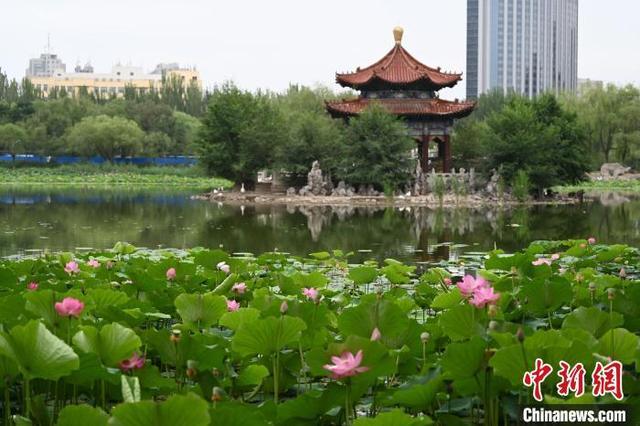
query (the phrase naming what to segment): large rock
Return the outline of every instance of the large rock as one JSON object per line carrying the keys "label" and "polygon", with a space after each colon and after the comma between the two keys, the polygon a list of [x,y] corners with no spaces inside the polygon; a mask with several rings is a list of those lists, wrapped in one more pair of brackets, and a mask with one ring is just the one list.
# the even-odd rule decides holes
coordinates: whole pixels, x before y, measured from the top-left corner
{"label": "large rock", "polygon": [[307,185],[312,195],[325,195],[325,184],[320,167],[318,161],[313,161],[311,170],[308,174]]}
{"label": "large rock", "polygon": [[607,179],[616,179],[625,174],[629,172],[631,169],[630,167],[626,167],[618,163],[605,163],[601,166],[600,171],[602,178]]}

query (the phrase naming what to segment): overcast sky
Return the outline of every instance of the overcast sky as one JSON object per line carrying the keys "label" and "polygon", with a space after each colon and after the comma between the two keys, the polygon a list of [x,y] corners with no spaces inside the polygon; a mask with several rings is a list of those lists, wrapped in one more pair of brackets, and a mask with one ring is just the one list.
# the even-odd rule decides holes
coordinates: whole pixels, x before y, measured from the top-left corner
{"label": "overcast sky", "polygon": [[[29,58],[36,57],[45,49],[49,32],[53,52],[59,54],[70,72],[77,62],[91,61],[97,72],[107,72],[117,62],[139,65],[150,71],[158,62],[178,62],[184,66],[197,66],[208,88],[230,78],[243,88],[281,90],[291,83],[334,85],[334,73],[368,65],[382,56],[393,46],[392,28],[398,24],[405,28],[403,44],[413,55],[426,64],[452,71],[465,71],[466,27],[466,0],[209,0],[0,0],[0,67],[13,78],[23,78]],[[640,2],[636,0],[580,0],[579,37],[579,77],[623,83],[640,84]],[[443,97],[464,97],[464,80],[458,87],[444,91]]]}

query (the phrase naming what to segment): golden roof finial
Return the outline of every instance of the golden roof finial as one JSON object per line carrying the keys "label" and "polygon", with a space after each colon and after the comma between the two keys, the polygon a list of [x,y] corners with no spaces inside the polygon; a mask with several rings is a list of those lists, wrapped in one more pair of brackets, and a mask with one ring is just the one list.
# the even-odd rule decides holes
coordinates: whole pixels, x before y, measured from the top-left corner
{"label": "golden roof finial", "polygon": [[396,26],[393,30],[394,37],[396,45],[397,44],[401,44],[401,42],[403,34],[404,31],[402,27],[398,26]]}

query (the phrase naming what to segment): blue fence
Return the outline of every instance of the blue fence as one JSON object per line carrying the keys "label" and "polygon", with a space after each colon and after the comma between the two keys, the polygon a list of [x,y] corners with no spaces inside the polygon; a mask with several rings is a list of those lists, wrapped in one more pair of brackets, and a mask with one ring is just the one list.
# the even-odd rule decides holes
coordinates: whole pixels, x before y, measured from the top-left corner
{"label": "blue fence", "polygon": [[[66,164],[87,163],[99,165],[108,162],[103,158],[98,156],[89,158],[74,156],[55,156],[57,157],[26,154],[15,155],[15,159],[9,154],[0,155],[0,162],[10,162],[14,161],[18,162],[38,164]],[[164,166],[191,166],[196,164],[198,160],[194,157],[180,156],[170,156],[168,157],[158,157],[154,158],[146,157],[119,157],[114,159],[113,163],[118,164],[147,165]]]}

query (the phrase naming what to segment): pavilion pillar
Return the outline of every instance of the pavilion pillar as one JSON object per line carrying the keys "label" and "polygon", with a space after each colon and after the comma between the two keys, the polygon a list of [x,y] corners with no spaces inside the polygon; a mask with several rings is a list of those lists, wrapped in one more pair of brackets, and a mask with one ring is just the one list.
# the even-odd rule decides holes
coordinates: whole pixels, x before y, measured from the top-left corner
{"label": "pavilion pillar", "polygon": [[443,173],[450,173],[452,164],[452,160],[450,144],[450,136],[444,134],[442,144],[442,168]]}
{"label": "pavilion pillar", "polygon": [[423,172],[426,173],[428,172],[429,164],[429,136],[423,136],[420,141],[419,150],[419,154],[421,167]]}

